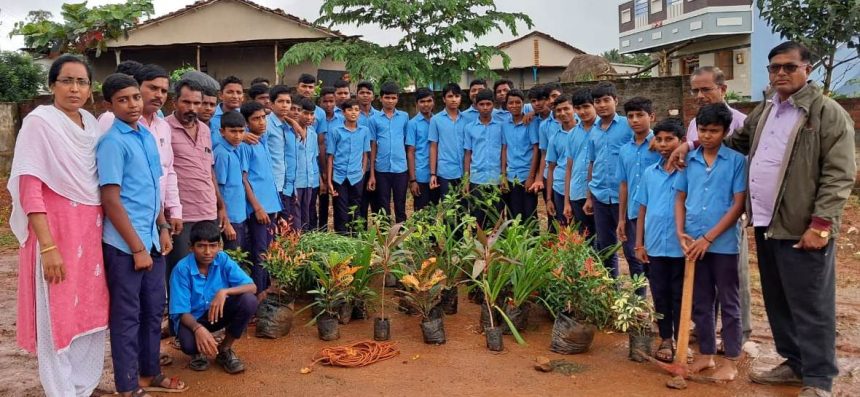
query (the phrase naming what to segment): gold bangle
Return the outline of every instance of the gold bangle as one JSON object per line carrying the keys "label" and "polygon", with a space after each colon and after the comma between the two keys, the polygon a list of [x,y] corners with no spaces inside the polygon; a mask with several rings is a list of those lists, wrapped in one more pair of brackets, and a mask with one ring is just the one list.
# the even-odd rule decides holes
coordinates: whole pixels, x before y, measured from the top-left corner
{"label": "gold bangle", "polygon": [[43,249],[40,251],[40,255],[49,252],[58,248],[56,245],[52,245],[48,247]]}

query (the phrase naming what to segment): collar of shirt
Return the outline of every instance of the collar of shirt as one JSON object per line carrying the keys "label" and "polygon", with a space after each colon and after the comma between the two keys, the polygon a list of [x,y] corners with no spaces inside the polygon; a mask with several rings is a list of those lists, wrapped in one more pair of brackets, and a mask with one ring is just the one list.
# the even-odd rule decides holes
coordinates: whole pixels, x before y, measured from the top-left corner
{"label": "collar of shirt", "polygon": [[481,121],[480,117],[478,117],[472,125],[476,125],[487,126],[495,124],[499,124],[501,122],[495,117],[491,117],[489,123],[485,124]]}
{"label": "collar of shirt", "polygon": [[611,129],[614,125],[618,124],[620,120],[622,117],[619,113],[615,113],[613,117],[613,119],[607,128],[606,129],[602,129],[603,121],[599,116],[593,125],[597,126],[600,131],[606,132]]}
{"label": "collar of shirt", "polygon": [[653,132],[653,130],[649,130],[648,134],[645,138],[642,144],[636,144],[636,137],[635,133],[631,140],[632,143],[639,148],[643,146],[647,146],[654,137]]}
{"label": "collar of shirt", "polygon": [[114,127],[122,133],[144,133],[142,132],[150,133],[148,128],[144,125],[139,122],[137,123],[138,129],[136,130],[126,123],[118,118],[116,118],[113,124]]}
{"label": "collar of shirt", "polygon": [[793,97],[789,97],[786,101],[781,101],[778,95],[779,94],[775,94],[772,99],[772,103],[775,109],[777,117],[781,115],[785,112],[797,110],[797,106],[795,104]]}
{"label": "collar of shirt", "polygon": [[375,116],[378,117],[382,117],[389,120],[393,119],[397,117],[406,116],[408,120],[408,114],[405,112],[401,110],[395,109],[390,118],[387,114],[386,114],[384,110],[380,110],[376,113],[372,114],[371,117]]}
{"label": "collar of shirt", "polygon": [[[708,166],[704,158],[704,148],[700,146],[700,147],[695,150],[692,154],[691,160],[695,160],[708,167]],[[717,155],[718,158],[727,159],[729,150],[726,146],[721,144],[718,150]],[[713,163],[712,165],[709,167],[713,167]]]}
{"label": "collar of shirt", "polygon": [[[437,115],[441,115],[447,118],[453,122],[454,122],[453,117],[452,119],[450,115],[447,110],[448,109],[444,109],[438,113],[437,114]],[[458,109],[456,115],[457,113],[457,120],[460,120],[460,118],[463,112],[465,112],[466,111],[461,111]]]}
{"label": "collar of shirt", "polygon": [[414,117],[415,120],[418,121],[425,121],[429,123],[429,122],[433,115],[432,116],[432,112],[430,117],[425,117],[424,114],[419,112]]}
{"label": "collar of shirt", "polygon": [[[188,129],[184,126],[183,126],[179,120],[175,115],[171,114],[164,119],[168,124],[172,128],[182,130],[187,133]],[[196,118],[195,122],[197,126],[198,132],[203,131],[205,126],[206,131],[208,134],[208,125],[204,123],[200,120]]]}

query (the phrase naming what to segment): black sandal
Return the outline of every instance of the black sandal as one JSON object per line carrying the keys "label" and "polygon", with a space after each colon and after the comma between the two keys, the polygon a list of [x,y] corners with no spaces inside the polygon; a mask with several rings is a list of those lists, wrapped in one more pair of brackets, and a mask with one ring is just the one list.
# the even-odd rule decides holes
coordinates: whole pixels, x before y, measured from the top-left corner
{"label": "black sandal", "polygon": [[[664,339],[660,344],[657,350],[654,355],[656,359],[663,362],[670,363],[674,361],[675,350],[673,341],[669,339]],[[666,355],[665,351],[668,351],[668,355]]]}

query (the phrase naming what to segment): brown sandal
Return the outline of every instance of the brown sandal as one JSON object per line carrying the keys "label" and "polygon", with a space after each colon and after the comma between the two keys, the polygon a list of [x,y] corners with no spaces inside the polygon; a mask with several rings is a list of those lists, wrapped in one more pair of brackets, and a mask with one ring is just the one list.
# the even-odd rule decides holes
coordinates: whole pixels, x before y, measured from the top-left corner
{"label": "brown sandal", "polygon": [[660,344],[657,351],[655,352],[654,357],[658,360],[664,362],[669,363],[673,362],[675,353],[674,344],[671,339],[664,339]]}
{"label": "brown sandal", "polygon": [[[181,381],[180,381],[178,377],[167,378],[163,373],[152,378],[149,386],[142,388],[147,392],[177,393],[181,393],[188,390],[188,385]],[[166,387],[163,385],[165,380],[169,381]]]}

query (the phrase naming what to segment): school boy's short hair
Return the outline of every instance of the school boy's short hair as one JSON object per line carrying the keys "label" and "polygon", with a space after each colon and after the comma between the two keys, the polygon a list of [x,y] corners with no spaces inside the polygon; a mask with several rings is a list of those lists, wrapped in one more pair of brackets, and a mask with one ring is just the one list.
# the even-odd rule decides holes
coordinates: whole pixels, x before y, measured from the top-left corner
{"label": "school boy's short hair", "polygon": [[392,82],[387,82],[383,84],[382,84],[380,88],[380,95],[398,95],[400,91],[399,87],[396,83]]}
{"label": "school boy's short hair", "polygon": [[301,102],[304,97],[298,94],[294,93],[292,94],[291,95],[291,106],[300,107]]}
{"label": "school boy's short hair", "polygon": [[627,101],[624,105],[624,110],[625,114],[635,111],[643,111],[649,114],[653,114],[653,105],[651,100],[647,98],[641,97],[634,97]]}
{"label": "school boy's short hair", "polygon": [[349,82],[341,79],[334,82],[333,86],[335,90],[339,88],[349,88]]}
{"label": "school boy's short hair", "polygon": [[243,103],[240,108],[240,112],[245,119],[247,121],[255,112],[264,110],[264,106],[258,102],[252,101],[248,101]]}
{"label": "school boy's short hair", "polygon": [[318,82],[317,81],[316,77],[312,75],[307,73],[304,73],[299,76],[298,81],[299,84],[315,84]]}
{"label": "school boy's short hair", "polygon": [[581,106],[587,103],[589,104],[593,104],[594,98],[590,89],[586,88],[582,88],[575,91],[571,96],[571,104],[574,106]]}
{"label": "school boy's short hair", "polygon": [[335,88],[330,86],[321,87],[319,97],[321,98],[325,96],[326,95],[334,95],[336,90]]}
{"label": "school boy's short hair", "polygon": [[512,89],[512,90],[508,92],[505,101],[506,103],[510,97],[517,97],[521,99],[524,103],[526,99],[524,94],[521,90],[517,89]]}
{"label": "school boy's short hair", "polygon": [[449,93],[449,92],[453,94],[458,96],[462,96],[462,90],[460,86],[458,84],[454,83],[449,83],[443,88],[442,93],[443,97]]}
{"label": "school boy's short hair", "polygon": [[499,87],[503,85],[508,85],[509,89],[514,89],[514,84],[512,80],[506,79],[503,78],[495,81],[493,86],[493,90],[494,92],[498,90],[498,86]]}
{"label": "school boy's short hair", "polygon": [[256,99],[257,96],[268,93],[270,91],[268,86],[262,83],[253,84],[249,89],[248,96],[252,99]]}
{"label": "school boy's short hair", "polygon": [[428,97],[432,97],[433,93],[429,88],[425,87],[421,87],[416,90],[415,95],[416,98],[416,102]]}
{"label": "school boy's short hair", "polygon": [[733,116],[731,112],[724,103],[714,103],[701,107],[696,117],[697,126],[714,125],[721,125],[726,133],[729,131]]}
{"label": "school boy's short hair", "polygon": [[139,87],[139,85],[135,79],[127,74],[119,73],[115,73],[106,77],[102,85],[102,91],[105,102],[111,102],[114,94],[119,91],[129,87]]}
{"label": "school boy's short hair", "polygon": [[129,75],[133,76],[137,69],[143,66],[141,63],[133,60],[127,60],[119,63],[116,68],[114,73],[120,73]]}
{"label": "school boy's short hair", "polygon": [[674,136],[683,141],[685,138],[686,132],[681,120],[677,118],[668,118],[661,121],[653,128],[653,132],[655,135],[660,132],[667,132]]}
{"label": "school boy's short hair", "polygon": [[358,106],[358,103],[356,99],[352,98],[345,100],[340,106],[340,109],[344,111],[355,106]]}
{"label": "school boy's short hair", "polygon": [[536,85],[529,90],[528,95],[529,99],[540,100],[544,99],[548,99],[548,94],[545,90],[543,85]]}
{"label": "school boy's short hair", "polygon": [[[221,128],[245,128],[246,124],[245,118],[242,113],[232,111],[230,112],[226,112],[222,115],[221,124]],[[257,103],[255,102],[248,102],[251,103]]]}
{"label": "school boy's short hair", "polygon": [[552,92],[555,91],[559,91],[557,92],[563,93],[562,87],[559,83],[551,82],[552,83],[547,83],[543,86],[547,97],[548,98],[550,97]]}
{"label": "school boy's short hair", "polygon": [[372,82],[368,81],[362,81],[358,83],[356,91],[360,91],[363,88],[369,90],[369,91],[374,92],[374,87]]}
{"label": "school boy's short hair", "polygon": [[493,91],[488,89],[483,89],[477,93],[475,101],[475,104],[479,104],[478,103],[485,100],[494,101],[495,96]]}
{"label": "school boy's short hair", "polygon": [[270,85],[270,81],[267,78],[263,77],[256,77],[250,82],[251,86],[258,84]]}
{"label": "school boy's short hair", "polygon": [[201,100],[204,93],[204,88],[195,80],[191,79],[183,78],[176,83],[174,87],[174,93],[176,98],[179,98],[183,87],[187,87],[190,91],[201,92]]}
{"label": "school boy's short hair", "polygon": [[285,85],[274,85],[269,91],[270,101],[275,102],[280,95],[291,95],[289,87]]}
{"label": "school boy's short hair", "polygon": [[469,85],[469,87],[470,91],[472,87],[476,85],[482,85],[487,88],[487,84],[486,80],[479,78],[471,81]]}
{"label": "school boy's short hair", "polygon": [[607,82],[601,82],[596,85],[591,91],[593,99],[598,99],[606,96],[610,96],[613,98],[617,98],[617,93],[614,84]]}
{"label": "school boy's short hair", "polygon": [[206,242],[213,243],[220,242],[220,230],[214,221],[202,221],[197,223],[191,228],[190,237],[190,242],[192,245],[198,242]]}
{"label": "school boy's short hair", "polygon": [[227,85],[232,84],[237,84],[241,86],[243,86],[243,84],[242,80],[235,76],[230,75],[232,76],[228,76],[221,80],[220,85],[220,89],[223,90],[225,89]]}
{"label": "school boy's short hair", "polygon": [[152,64],[143,65],[135,70],[133,76],[136,81],[141,84],[146,81],[150,81],[154,80],[158,78],[166,78],[169,80],[170,75],[168,73],[164,68],[158,65]]}
{"label": "school boy's short hair", "polygon": [[570,96],[566,94],[563,94],[559,96],[553,101],[552,106],[554,108],[566,102],[571,104],[571,105],[575,104],[572,101]]}
{"label": "school boy's short hair", "polygon": [[315,111],[316,107],[316,106],[313,101],[308,98],[302,98],[298,103],[299,103],[299,105],[303,111]]}

